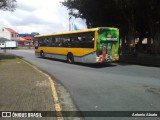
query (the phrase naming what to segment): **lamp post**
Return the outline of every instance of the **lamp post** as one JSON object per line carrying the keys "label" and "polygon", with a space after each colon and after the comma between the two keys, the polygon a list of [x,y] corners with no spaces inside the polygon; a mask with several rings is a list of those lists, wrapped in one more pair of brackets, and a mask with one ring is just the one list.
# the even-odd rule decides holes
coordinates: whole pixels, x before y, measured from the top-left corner
{"label": "lamp post", "polygon": [[4,53],[6,53],[6,40],[4,43]]}
{"label": "lamp post", "polygon": [[69,14],[69,31],[71,31],[71,16]]}

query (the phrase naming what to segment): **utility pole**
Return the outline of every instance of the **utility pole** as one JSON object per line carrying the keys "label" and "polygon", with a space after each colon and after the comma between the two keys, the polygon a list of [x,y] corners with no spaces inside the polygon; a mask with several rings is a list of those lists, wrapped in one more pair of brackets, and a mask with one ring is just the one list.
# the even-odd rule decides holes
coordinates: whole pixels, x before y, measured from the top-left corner
{"label": "utility pole", "polygon": [[69,31],[71,31],[71,16],[69,14]]}
{"label": "utility pole", "polygon": [[72,10],[69,10],[69,31],[71,31],[71,27],[72,25],[71,26],[72,22],[71,24],[72,15],[71,17]]}
{"label": "utility pole", "polygon": [[4,53],[8,52],[6,50],[6,40],[4,43]]}

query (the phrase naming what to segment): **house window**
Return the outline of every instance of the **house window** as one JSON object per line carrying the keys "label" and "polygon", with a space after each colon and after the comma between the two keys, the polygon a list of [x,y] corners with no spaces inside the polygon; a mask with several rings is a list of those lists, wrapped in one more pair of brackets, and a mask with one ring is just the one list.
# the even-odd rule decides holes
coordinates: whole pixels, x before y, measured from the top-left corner
{"label": "house window", "polygon": [[12,34],[12,39],[14,36],[14,34]]}

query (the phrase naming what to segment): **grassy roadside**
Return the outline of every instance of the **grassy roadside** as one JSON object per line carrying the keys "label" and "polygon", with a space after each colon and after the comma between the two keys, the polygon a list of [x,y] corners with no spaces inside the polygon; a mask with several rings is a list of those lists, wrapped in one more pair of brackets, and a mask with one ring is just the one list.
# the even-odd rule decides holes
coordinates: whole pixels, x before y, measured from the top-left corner
{"label": "grassy roadside", "polygon": [[[54,107],[54,101],[51,88],[50,83],[47,77],[40,73],[24,62],[20,59],[13,55],[6,53],[0,53],[0,111],[55,111]],[[54,120],[53,118],[50,119]]]}
{"label": "grassy roadside", "polygon": [[23,50],[30,49],[34,49],[34,46],[29,47],[27,46],[20,46],[16,49],[25,49]]}
{"label": "grassy roadside", "polygon": [[0,62],[2,62],[2,60],[12,60],[17,58],[13,55],[6,53],[0,53]]}

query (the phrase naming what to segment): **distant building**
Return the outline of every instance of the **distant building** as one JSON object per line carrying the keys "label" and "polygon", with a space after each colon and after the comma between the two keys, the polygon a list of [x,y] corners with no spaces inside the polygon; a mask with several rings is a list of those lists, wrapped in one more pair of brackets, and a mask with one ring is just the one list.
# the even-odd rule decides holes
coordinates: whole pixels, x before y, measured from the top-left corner
{"label": "distant building", "polygon": [[5,38],[9,40],[14,41],[18,40],[18,33],[14,30],[10,28],[7,28],[3,27],[1,28],[0,29],[0,38]]}
{"label": "distant building", "polygon": [[26,33],[24,34],[18,34],[19,38],[18,42],[20,43],[18,44],[24,45],[28,45],[26,46],[30,45],[33,45],[34,36],[37,35],[32,33],[30,34]]}
{"label": "distant building", "polygon": [[29,41],[33,41],[33,39],[35,35],[31,34],[26,34],[28,33],[24,34],[18,34],[19,38],[22,38]]}

